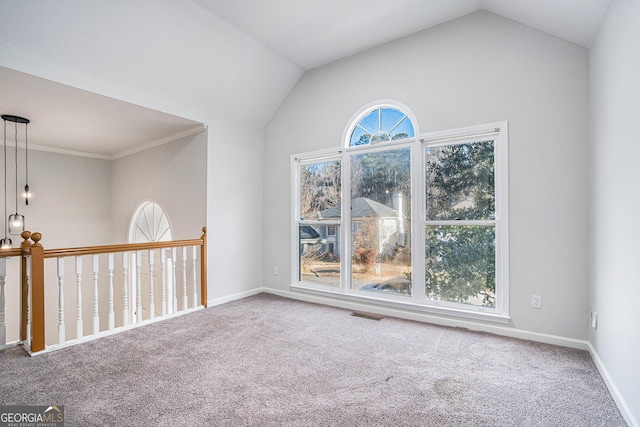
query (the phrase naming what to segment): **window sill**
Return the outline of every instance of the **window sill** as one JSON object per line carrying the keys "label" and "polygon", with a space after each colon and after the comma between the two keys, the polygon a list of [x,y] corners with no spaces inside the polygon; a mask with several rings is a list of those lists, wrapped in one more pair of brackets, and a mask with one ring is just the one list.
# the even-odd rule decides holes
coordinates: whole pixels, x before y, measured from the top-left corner
{"label": "window sill", "polygon": [[351,301],[361,303],[366,303],[382,307],[400,309],[405,311],[441,315],[465,319],[477,320],[495,323],[508,324],[511,320],[510,316],[492,313],[466,310],[448,307],[443,307],[419,304],[412,302],[404,302],[385,299],[372,296],[356,295],[324,289],[313,288],[292,284],[289,289],[294,292],[306,293],[321,296],[333,298],[345,301]]}

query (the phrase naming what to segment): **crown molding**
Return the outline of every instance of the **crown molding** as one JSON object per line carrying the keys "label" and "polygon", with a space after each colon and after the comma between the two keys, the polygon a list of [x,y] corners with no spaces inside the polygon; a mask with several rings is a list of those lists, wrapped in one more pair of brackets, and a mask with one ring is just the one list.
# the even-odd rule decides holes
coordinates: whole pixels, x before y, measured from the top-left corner
{"label": "crown molding", "polygon": [[109,160],[114,160],[134,154],[153,148],[190,136],[200,133],[206,130],[207,126],[202,123],[184,131],[169,135],[160,139],[147,142],[147,143],[126,149],[109,156],[108,157]]}
{"label": "crown molding", "polygon": [[[36,144],[29,142],[29,151],[34,150],[54,153],[68,155],[91,158],[105,160],[110,160],[110,156],[105,154],[85,152],[84,151],[72,150],[57,147],[47,146]],[[15,146],[15,142],[11,143],[7,142],[7,146]],[[23,142],[18,146],[24,147]]]}
{"label": "crown molding", "polygon": [[[34,150],[90,158],[105,160],[114,160],[167,144],[186,137],[200,133],[206,130],[208,126],[200,124],[184,131],[169,135],[160,139],[147,142],[141,145],[123,150],[114,154],[107,154],[86,152],[77,150],[71,150],[62,148],[29,143],[29,150]],[[14,141],[7,141],[7,146],[12,147],[16,145]],[[19,147],[24,147],[24,143],[19,143]]]}

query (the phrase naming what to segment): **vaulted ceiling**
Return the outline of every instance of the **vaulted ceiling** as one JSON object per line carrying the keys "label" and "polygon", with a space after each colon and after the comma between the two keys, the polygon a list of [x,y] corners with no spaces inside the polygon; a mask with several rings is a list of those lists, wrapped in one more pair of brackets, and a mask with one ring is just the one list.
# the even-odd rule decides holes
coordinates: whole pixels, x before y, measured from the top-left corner
{"label": "vaulted ceiling", "polygon": [[[133,88],[141,93],[152,94],[162,100],[231,119],[259,129],[265,125],[304,71],[479,10],[489,11],[589,48],[609,0],[328,0],[318,1],[282,0],[193,0],[189,1],[123,0],[92,2],[81,0],[40,1],[4,0],[0,4],[0,113],[23,115],[33,120],[29,128],[30,142],[43,146],[75,151],[108,158],[171,136],[190,132],[198,122],[85,91],[79,81],[106,82],[114,87]],[[65,81],[67,75],[81,75],[87,78]]]}
{"label": "vaulted ceiling", "polygon": [[309,1],[289,0],[195,0],[212,12],[304,69],[311,69],[335,60],[468,14],[480,10],[486,10],[575,43],[589,48],[609,0],[380,0]]}

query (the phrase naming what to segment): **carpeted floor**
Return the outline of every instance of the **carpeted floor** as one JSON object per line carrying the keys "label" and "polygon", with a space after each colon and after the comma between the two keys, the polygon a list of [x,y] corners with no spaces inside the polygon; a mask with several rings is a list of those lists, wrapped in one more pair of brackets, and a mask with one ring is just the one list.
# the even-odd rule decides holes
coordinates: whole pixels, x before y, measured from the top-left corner
{"label": "carpeted floor", "polygon": [[351,316],[349,311],[290,300],[266,294],[259,295],[36,357],[29,358],[20,347],[0,353],[0,404],[64,405],[66,426],[112,425],[117,426],[224,426],[228,425],[367,426],[626,426],[588,352],[391,318],[378,321]]}

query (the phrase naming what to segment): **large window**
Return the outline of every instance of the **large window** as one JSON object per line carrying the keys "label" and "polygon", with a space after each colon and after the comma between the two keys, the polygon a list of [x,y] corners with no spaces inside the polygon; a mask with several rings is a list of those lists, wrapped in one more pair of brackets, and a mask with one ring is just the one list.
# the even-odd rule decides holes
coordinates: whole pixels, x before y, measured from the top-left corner
{"label": "large window", "polygon": [[362,112],[347,131],[343,149],[292,156],[294,176],[294,229],[297,258],[292,286],[299,290],[328,291],[378,303],[403,304],[428,311],[506,321],[508,311],[507,124],[501,123],[420,135],[417,139],[412,116],[396,106],[381,105]]}

